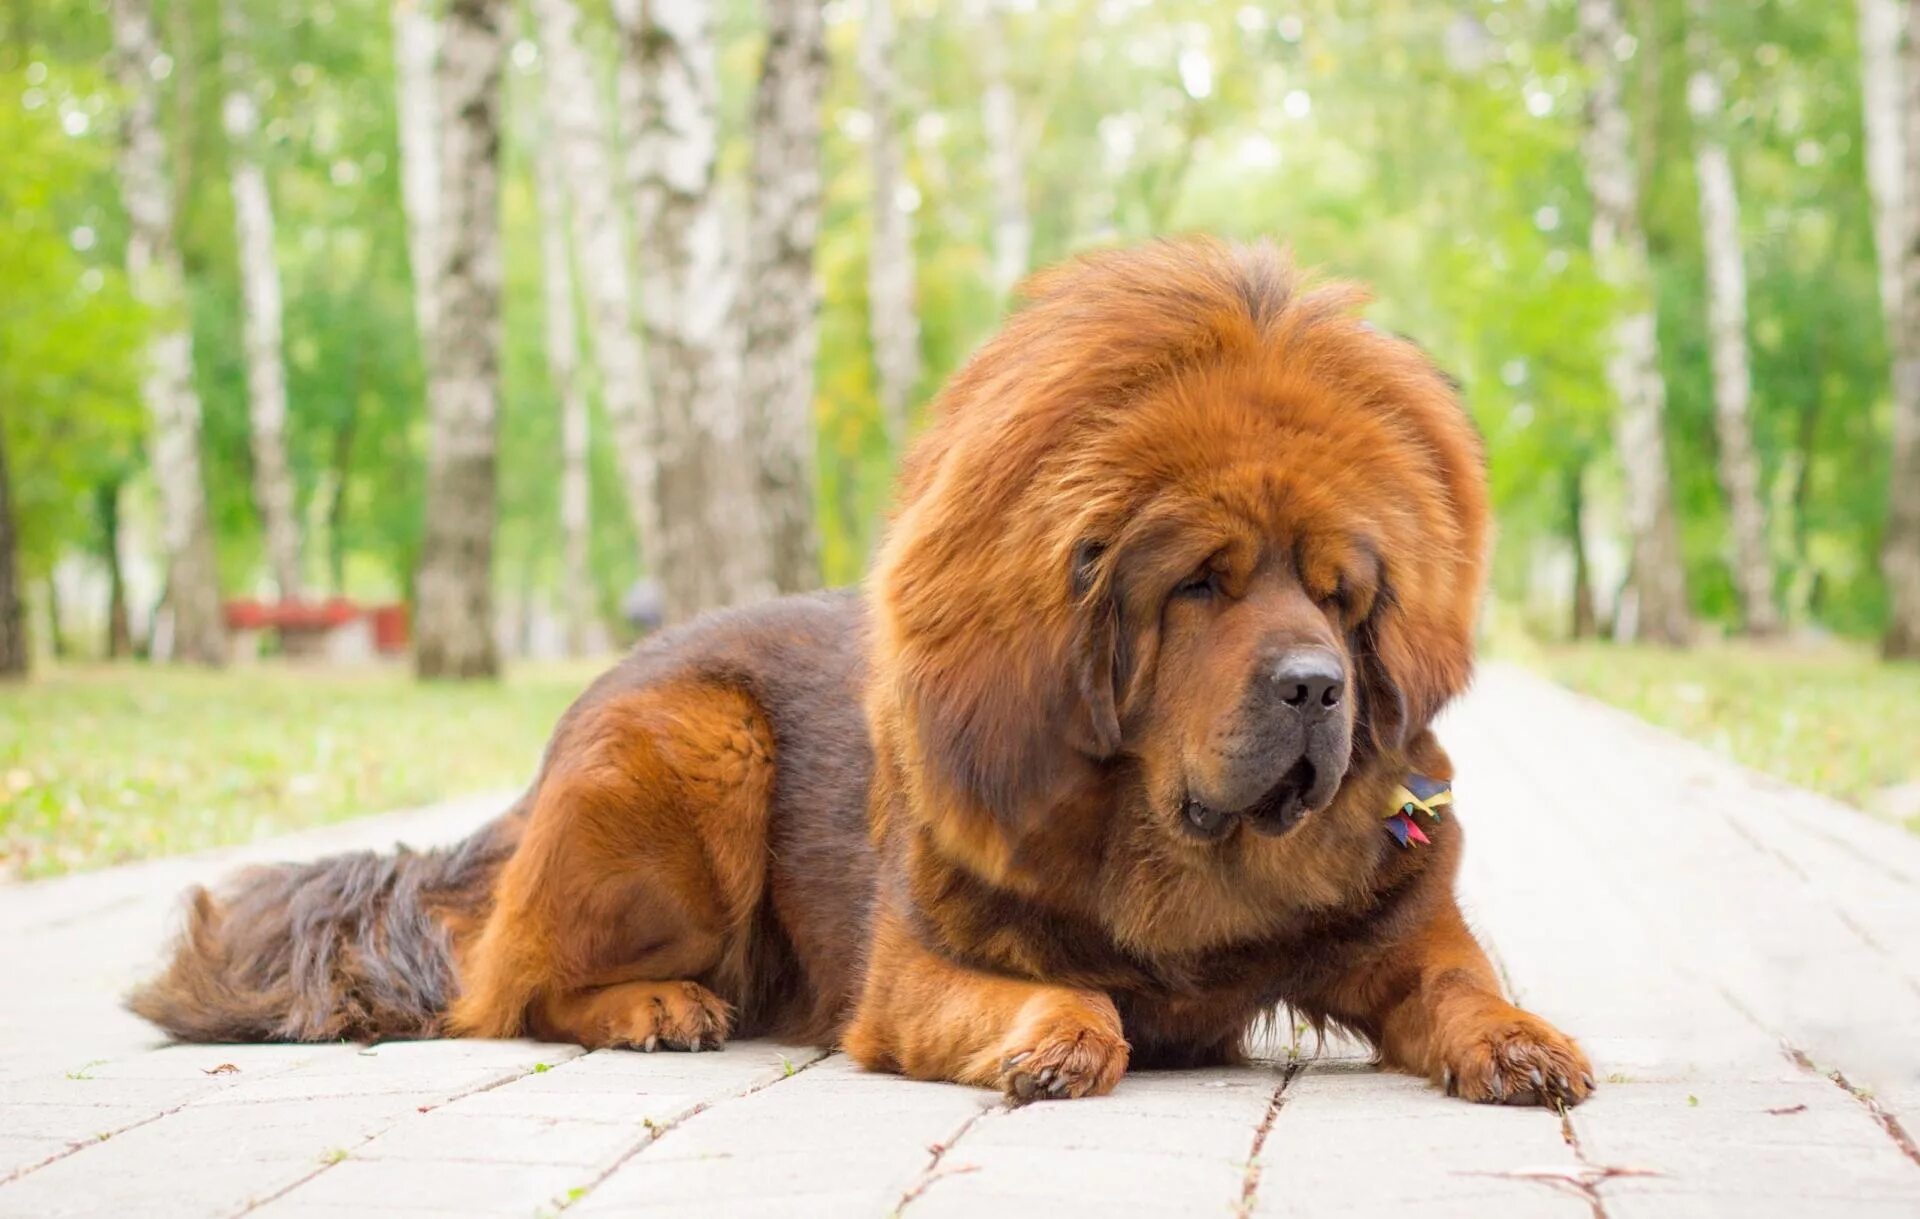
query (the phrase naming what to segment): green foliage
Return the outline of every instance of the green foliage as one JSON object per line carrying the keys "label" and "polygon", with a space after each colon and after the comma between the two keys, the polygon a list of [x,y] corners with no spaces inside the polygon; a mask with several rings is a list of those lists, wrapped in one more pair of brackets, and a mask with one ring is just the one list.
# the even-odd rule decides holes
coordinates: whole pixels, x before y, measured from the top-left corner
{"label": "green foliage", "polygon": [[5,427],[24,571],[30,576],[44,572],[63,549],[91,544],[91,488],[121,478],[136,461],[143,420],[137,393],[136,366],[143,325],[101,232],[109,224],[99,198],[112,192],[110,130],[103,84],[86,70],[56,70],[37,62],[0,71],[0,197],[0,349],[0,426]]}

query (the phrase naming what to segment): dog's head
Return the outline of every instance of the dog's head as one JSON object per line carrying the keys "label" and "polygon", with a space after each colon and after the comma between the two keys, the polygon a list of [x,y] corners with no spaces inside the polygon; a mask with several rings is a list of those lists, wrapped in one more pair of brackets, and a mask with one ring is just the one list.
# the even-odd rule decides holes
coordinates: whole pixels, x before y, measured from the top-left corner
{"label": "dog's head", "polygon": [[877,644],[872,702],[959,816],[982,815],[1012,839],[1098,781],[1124,783],[1153,826],[1193,844],[1284,831],[1332,800],[1354,767],[1399,751],[1469,679],[1472,625],[1486,564],[1486,491],[1480,444],[1448,381],[1415,346],[1358,322],[1354,290],[1304,287],[1274,250],[1188,242],[1094,255],[1036,278],[1027,307],[952,380],[902,478],[902,502],[873,575]]}

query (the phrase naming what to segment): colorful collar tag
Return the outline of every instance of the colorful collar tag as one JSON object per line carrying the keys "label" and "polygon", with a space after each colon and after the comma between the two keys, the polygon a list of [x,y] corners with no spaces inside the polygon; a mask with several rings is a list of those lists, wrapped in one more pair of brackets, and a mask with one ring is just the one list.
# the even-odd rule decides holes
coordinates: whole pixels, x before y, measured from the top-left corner
{"label": "colorful collar tag", "polygon": [[1427,845],[1431,841],[1414,818],[1414,813],[1421,813],[1437,823],[1441,816],[1440,810],[1453,803],[1450,783],[1410,773],[1393,791],[1388,811],[1384,815],[1385,828],[1391,837],[1404,849],[1415,844]]}

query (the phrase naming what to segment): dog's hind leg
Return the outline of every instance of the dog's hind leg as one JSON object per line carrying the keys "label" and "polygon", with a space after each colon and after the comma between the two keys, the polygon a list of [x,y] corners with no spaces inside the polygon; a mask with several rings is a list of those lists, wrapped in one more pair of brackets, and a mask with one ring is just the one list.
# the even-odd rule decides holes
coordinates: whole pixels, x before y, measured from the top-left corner
{"label": "dog's hind leg", "polygon": [[538,1035],[585,1044],[700,1049],[721,1043],[732,1027],[732,1002],[747,994],[748,935],[765,885],[767,821],[774,774],[772,733],[758,705],[740,690],[690,679],[618,695],[572,714],[555,737],[520,845],[501,873],[484,927],[459,960],[460,992],[451,1016],[454,1029],[472,1036]]}

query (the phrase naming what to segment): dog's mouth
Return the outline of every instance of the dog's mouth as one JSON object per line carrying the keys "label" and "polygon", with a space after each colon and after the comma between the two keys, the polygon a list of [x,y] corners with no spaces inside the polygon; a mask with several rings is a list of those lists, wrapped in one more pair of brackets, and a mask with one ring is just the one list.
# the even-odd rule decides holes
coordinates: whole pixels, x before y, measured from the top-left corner
{"label": "dog's mouth", "polygon": [[1243,820],[1256,832],[1266,836],[1279,836],[1294,828],[1313,809],[1308,800],[1315,787],[1316,771],[1312,761],[1303,756],[1264,795],[1245,808],[1232,811],[1215,808],[1189,795],[1183,806],[1180,824],[1185,833],[1202,841],[1210,842],[1222,840]]}

